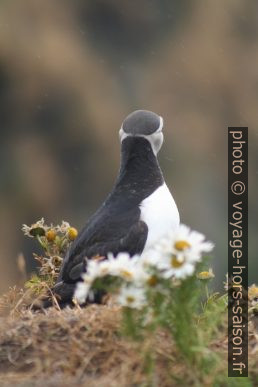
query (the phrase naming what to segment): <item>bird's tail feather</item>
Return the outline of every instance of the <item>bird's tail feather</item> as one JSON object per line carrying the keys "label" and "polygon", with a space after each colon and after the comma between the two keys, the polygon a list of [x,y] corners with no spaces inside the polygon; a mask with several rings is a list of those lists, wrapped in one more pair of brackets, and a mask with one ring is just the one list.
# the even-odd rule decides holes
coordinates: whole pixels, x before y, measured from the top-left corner
{"label": "bird's tail feather", "polygon": [[60,281],[51,289],[45,297],[41,299],[39,305],[38,303],[34,305],[32,309],[34,310],[38,310],[43,308],[47,308],[55,305],[60,307],[61,309],[68,305],[72,306],[73,302],[72,301],[76,285],[75,283],[71,284]]}
{"label": "bird's tail feather", "polygon": [[[67,306],[74,306],[73,300],[74,292],[76,287],[76,283],[68,283],[60,281],[53,287],[49,293],[45,298],[41,300],[41,304],[39,305],[34,304],[33,309],[36,310],[50,307],[55,305],[60,307],[61,309]],[[94,303],[101,304],[104,296],[105,296],[106,292],[102,290],[94,290],[92,298],[86,300],[85,304],[81,305],[83,306]]]}

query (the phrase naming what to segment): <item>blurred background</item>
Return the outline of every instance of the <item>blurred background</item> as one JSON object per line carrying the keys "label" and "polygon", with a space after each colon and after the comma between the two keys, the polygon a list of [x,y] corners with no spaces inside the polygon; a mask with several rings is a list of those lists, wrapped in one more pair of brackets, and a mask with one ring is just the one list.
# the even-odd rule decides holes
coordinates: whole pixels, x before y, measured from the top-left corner
{"label": "blurred background", "polygon": [[110,190],[118,171],[120,152],[118,131],[125,116],[135,109],[151,109],[164,117],[165,142],[158,157],[167,182],[173,194],[181,215],[181,221],[206,234],[216,245],[212,263],[216,276],[215,284],[220,289],[227,270],[227,126],[249,126],[249,149],[250,283],[257,281],[258,263],[255,243],[257,236],[257,205],[258,75],[258,3],[254,0],[230,0],[226,2],[179,0],[150,0],[134,1],[102,0],[87,1],[83,0],[18,0],[4,1],[0,2],[0,246],[0,293],[19,281],[19,272],[17,268],[17,255],[23,251],[29,271],[36,268],[31,252],[37,251],[36,242],[23,236],[21,229],[23,223],[29,224],[43,217],[50,223],[59,223],[64,219],[79,229],[97,208]]}

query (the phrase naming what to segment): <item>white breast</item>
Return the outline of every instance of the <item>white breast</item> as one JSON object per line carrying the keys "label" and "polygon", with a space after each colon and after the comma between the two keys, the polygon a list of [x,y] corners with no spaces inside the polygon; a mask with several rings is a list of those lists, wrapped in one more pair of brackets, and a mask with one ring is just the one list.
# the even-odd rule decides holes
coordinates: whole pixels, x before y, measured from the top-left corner
{"label": "white breast", "polygon": [[177,228],[179,224],[179,213],[175,202],[168,188],[165,183],[157,189],[148,197],[141,202],[140,206],[141,214],[140,219],[146,223],[148,227],[148,236],[143,253],[150,248],[154,244],[159,241],[160,238],[170,231]]}

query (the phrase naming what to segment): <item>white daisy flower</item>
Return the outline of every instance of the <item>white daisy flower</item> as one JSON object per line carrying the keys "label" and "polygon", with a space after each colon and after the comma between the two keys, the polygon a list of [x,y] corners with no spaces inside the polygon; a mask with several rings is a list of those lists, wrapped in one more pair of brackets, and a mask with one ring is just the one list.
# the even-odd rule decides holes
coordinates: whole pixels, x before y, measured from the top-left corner
{"label": "white daisy flower", "polygon": [[109,262],[109,272],[111,275],[118,276],[129,282],[134,281],[140,280],[140,279],[144,274],[143,268],[141,264],[140,263],[140,256],[136,255],[132,257],[127,253],[120,253],[115,257],[114,258],[113,254],[108,254],[108,258],[107,262]]}
{"label": "white daisy flower", "polygon": [[109,262],[107,261],[88,260],[87,263],[87,271],[82,276],[83,280],[87,283],[93,283],[96,278],[102,277],[106,275],[110,274]]}
{"label": "white daisy flower", "polygon": [[203,253],[212,251],[213,243],[205,241],[205,236],[199,232],[191,231],[189,227],[181,224],[177,229],[170,233],[165,237],[161,239],[159,243],[155,246],[152,251],[148,251],[145,256],[142,257],[144,265],[156,267],[157,269],[161,271],[161,275],[166,278],[174,277],[180,279],[184,278],[193,274],[195,268],[195,264],[200,261]]}
{"label": "white daisy flower", "polygon": [[61,225],[58,225],[57,227],[57,231],[62,232],[60,233],[66,234],[71,227],[69,223],[65,221],[62,221]]}
{"label": "white daisy flower", "polygon": [[44,218],[41,218],[40,220],[30,226],[23,224],[22,229],[24,235],[32,238],[38,236],[44,236],[49,227],[44,224],[45,223]]}
{"label": "white daisy flower", "polygon": [[120,289],[120,293],[117,297],[117,301],[121,306],[138,309],[142,309],[146,304],[146,298],[145,294],[144,289],[140,287],[125,286]]}
{"label": "white daisy flower", "polygon": [[75,292],[74,296],[76,300],[80,303],[81,303],[85,302],[86,298],[91,295],[91,288],[94,281],[98,278],[100,278],[110,274],[109,267],[109,262],[105,261],[89,260],[87,263],[87,272],[82,274],[82,276],[83,282],[79,282],[77,283]]}
{"label": "white daisy flower", "polygon": [[200,261],[202,254],[208,252],[212,251],[214,246],[211,242],[205,241],[205,236],[197,231],[192,231],[187,225],[180,224],[178,228],[174,231],[170,233],[159,242],[155,249],[160,253],[162,253],[164,256],[173,254],[177,256],[179,261],[187,258],[188,261],[194,263]]}
{"label": "white daisy flower", "polygon": [[79,304],[81,304],[85,302],[88,296],[90,289],[90,284],[89,284],[85,282],[78,282],[76,285],[75,294],[74,292],[74,297]]}
{"label": "white daisy flower", "polygon": [[151,267],[157,267],[161,259],[161,256],[160,251],[157,250],[159,249],[151,248],[142,255],[140,259],[142,266],[147,269]]}
{"label": "white daisy flower", "polygon": [[183,279],[187,277],[192,275],[194,272],[195,268],[194,264],[187,259],[187,258],[180,255],[179,256],[172,254],[170,257],[164,260],[159,264],[159,268],[162,270],[161,273],[162,277],[166,278],[170,278],[173,277],[179,279]]}

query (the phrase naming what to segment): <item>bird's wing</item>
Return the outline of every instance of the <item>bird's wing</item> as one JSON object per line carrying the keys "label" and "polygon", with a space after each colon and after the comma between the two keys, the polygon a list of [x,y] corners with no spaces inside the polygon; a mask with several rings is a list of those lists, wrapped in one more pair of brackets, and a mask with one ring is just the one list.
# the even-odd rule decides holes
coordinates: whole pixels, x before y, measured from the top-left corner
{"label": "bird's wing", "polygon": [[68,259],[62,269],[62,272],[59,280],[69,283],[77,282],[80,278],[82,273],[86,269],[85,260],[86,257],[91,258],[98,255],[106,258],[108,253],[112,253],[116,255],[120,252],[127,252],[132,256],[136,254],[141,254],[144,248],[146,241],[148,232],[148,228],[145,222],[141,221],[137,221],[131,227],[126,235],[120,238],[101,242],[97,242],[89,247],[80,251],[80,253],[72,257],[72,259]]}

